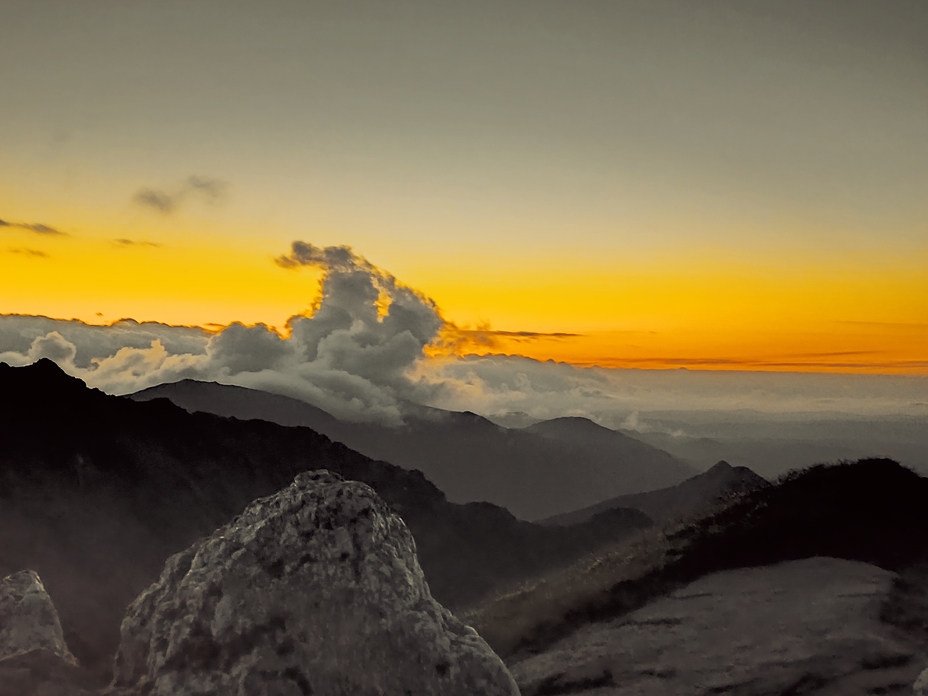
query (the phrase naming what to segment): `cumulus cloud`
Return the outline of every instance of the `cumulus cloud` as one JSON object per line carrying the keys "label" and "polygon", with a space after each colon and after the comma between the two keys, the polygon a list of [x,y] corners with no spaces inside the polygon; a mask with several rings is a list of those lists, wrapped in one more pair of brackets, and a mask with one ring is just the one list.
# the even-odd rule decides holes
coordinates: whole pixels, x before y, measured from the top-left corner
{"label": "cumulus cloud", "polygon": [[140,188],[133,196],[132,201],[138,205],[166,214],[173,213],[187,201],[193,198],[209,203],[215,203],[221,201],[226,195],[229,184],[216,178],[192,175],[179,184],[167,189],[157,189],[146,187]]}
{"label": "cumulus cloud", "polygon": [[0,220],[0,227],[8,227],[22,229],[38,234],[46,236],[67,236],[67,234],[55,228],[45,224],[39,223],[12,222]]}
{"label": "cumulus cloud", "polygon": [[411,371],[424,355],[424,347],[435,340],[444,324],[433,302],[345,247],[319,247],[296,241],[289,253],[277,260],[281,266],[295,270],[305,265],[322,269],[321,292],[311,315],[292,316],[283,336],[264,325],[246,326],[236,322],[213,333],[199,328],[122,321],[108,326],[93,326],[75,321],[65,322],[42,317],[0,316],[0,361],[23,365],[48,355],[50,340],[58,347],[56,363],[93,386],[118,394],[184,378],[211,380],[269,390],[307,400],[345,419],[401,423],[404,402],[426,400],[435,395],[436,386],[413,376]]}
{"label": "cumulus cloud", "polygon": [[0,315],[0,361],[21,366],[47,356],[90,385],[115,394],[129,393],[154,385],[189,378],[240,385],[295,397],[316,405],[343,419],[400,424],[409,402],[493,416],[515,413],[539,419],[582,415],[610,427],[645,431],[653,427],[655,412],[760,411],[786,413],[923,413],[928,397],[928,378],[906,377],[587,368],[504,355],[460,356],[468,341],[486,346],[497,336],[529,340],[569,338],[570,334],[495,332],[487,326],[465,331],[444,320],[434,302],[344,246],[322,247],[295,241],[288,253],[274,260],[281,267],[296,273],[302,266],[322,269],[320,293],[310,313],[293,316],[281,333],[265,325],[248,326],[236,323],[213,330],[125,320],[104,326],[32,316]]}

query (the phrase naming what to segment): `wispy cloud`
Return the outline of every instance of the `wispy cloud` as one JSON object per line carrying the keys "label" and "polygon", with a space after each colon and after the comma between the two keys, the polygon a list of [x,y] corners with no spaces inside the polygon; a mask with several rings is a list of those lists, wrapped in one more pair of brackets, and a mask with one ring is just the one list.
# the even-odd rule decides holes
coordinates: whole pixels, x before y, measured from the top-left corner
{"label": "wispy cloud", "polygon": [[112,239],[112,243],[120,247],[140,247],[161,248],[163,245],[159,243],[153,242],[146,240],[136,240],[125,238]]}
{"label": "wispy cloud", "polygon": [[884,351],[862,351],[841,351],[762,357],[685,357],[677,356],[633,357],[594,357],[572,361],[576,365],[586,367],[600,367],[610,369],[634,368],[667,370],[692,368],[703,370],[745,370],[799,372],[853,372],[860,371],[893,373],[928,368],[928,360],[910,360],[886,359]]}
{"label": "wispy cloud", "polygon": [[191,197],[212,204],[219,202],[226,197],[228,189],[227,183],[217,178],[193,175],[179,184],[167,189],[158,189],[147,187],[140,188],[132,197],[132,201],[136,204],[164,214],[170,214],[176,211]]}
{"label": "wispy cloud", "polygon": [[439,337],[427,350],[430,356],[449,354],[463,355],[476,351],[491,351],[501,349],[508,344],[526,344],[544,341],[562,341],[582,337],[583,334],[563,332],[547,332],[495,330],[486,325],[482,325],[475,328],[461,328],[451,322],[445,322]]}
{"label": "wispy cloud", "polygon": [[67,236],[67,233],[61,231],[51,226],[40,223],[8,222],[10,221],[0,220],[0,227],[6,227],[22,229],[38,234],[48,236]]}
{"label": "wispy cloud", "polygon": [[43,251],[29,248],[8,248],[6,253],[18,254],[35,258],[41,258],[45,259],[50,258],[49,254]]}

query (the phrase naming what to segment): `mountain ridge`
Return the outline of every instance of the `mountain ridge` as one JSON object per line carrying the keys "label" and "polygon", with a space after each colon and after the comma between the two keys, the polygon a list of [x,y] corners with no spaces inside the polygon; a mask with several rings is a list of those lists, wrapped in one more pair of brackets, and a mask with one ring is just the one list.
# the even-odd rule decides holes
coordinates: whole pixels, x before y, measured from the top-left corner
{"label": "mountain ridge", "polygon": [[291,425],[307,425],[371,458],[421,471],[456,503],[488,501],[506,508],[522,519],[536,520],[575,510],[615,496],[676,485],[699,471],[656,448],[611,430],[608,442],[601,437],[594,447],[579,438],[549,437],[532,430],[543,423],[524,429],[507,429],[476,413],[445,411],[411,403],[405,425],[396,427],[341,421],[297,400],[245,388],[204,382],[187,381],[160,385],[127,396],[135,401],[163,397],[188,410],[242,418],[253,418]]}
{"label": "mountain ridge", "polygon": [[628,508],[640,510],[658,523],[665,523],[690,517],[706,511],[723,496],[744,493],[769,485],[768,481],[747,467],[733,467],[724,461],[720,461],[708,470],[671,487],[613,498],[579,510],[540,520],[539,524],[565,526],[584,522],[605,511],[616,508]]}
{"label": "mountain ridge", "polygon": [[434,596],[448,607],[460,606],[504,585],[568,562],[652,523],[639,511],[621,511],[610,519],[554,531],[515,518],[509,511],[488,503],[454,504],[423,474],[369,458],[306,427],[287,427],[264,421],[240,421],[204,413],[190,413],[161,398],[146,403],[108,395],[64,374],[52,361],[40,361],[32,366],[16,368],[0,363],[0,421],[4,426],[0,456],[0,578],[28,567],[38,572],[55,602],[69,646],[78,658],[98,672],[108,670],[126,605],[159,574],[166,558],[230,520],[255,498],[280,490],[302,471],[324,468],[369,485],[405,520],[416,540],[420,561]]}

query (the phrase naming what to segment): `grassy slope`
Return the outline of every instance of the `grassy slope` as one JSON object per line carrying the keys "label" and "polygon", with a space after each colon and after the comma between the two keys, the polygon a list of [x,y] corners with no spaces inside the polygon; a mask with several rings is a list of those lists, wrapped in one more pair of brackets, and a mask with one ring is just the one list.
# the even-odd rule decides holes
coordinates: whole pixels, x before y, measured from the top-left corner
{"label": "grassy slope", "polygon": [[[928,557],[928,480],[890,460],[864,460],[832,466],[820,465],[785,476],[778,484],[728,501],[715,511],[687,525],[647,531],[639,537],[614,546],[565,570],[544,576],[516,591],[473,607],[464,615],[500,654],[511,662],[538,652],[587,623],[612,619],[699,577],[718,570],[762,565],[813,556],[831,556],[868,562],[903,574],[896,595],[921,597],[919,581],[928,581],[928,573],[917,570]],[[919,621],[912,602],[898,601],[895,610],[887,609],[887,619],[902,624]]]}

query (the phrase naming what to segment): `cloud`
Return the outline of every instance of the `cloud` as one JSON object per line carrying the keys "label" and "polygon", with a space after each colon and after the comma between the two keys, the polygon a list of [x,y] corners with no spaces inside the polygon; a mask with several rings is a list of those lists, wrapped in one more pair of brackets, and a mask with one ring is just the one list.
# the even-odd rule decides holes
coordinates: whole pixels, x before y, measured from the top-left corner
{"label": "cloud", "polygon": [[112,239],[112,243],[121,247],[144,247],[159,248],[163,246],[162,244],[144,240],[136,240],[125,238]]}
{"label": "cloud", "polygon": [[133,195],[132,200],[136,204],[159,212],[163,214],[169,214],[174,212],[189,199],[194,198],[212,204],[219,202],[225,197],[228,189],[228,183],[215,178],[192,175],[184,181],[168,190],[145,187],[141,188]]}
{"label": "cloud", "polygon": [[916,405],[928,396],[928,376],[906,376],[730,371],[613,369],[597,367],[582,367],[550,361],[543,362],[518,356],[443,356],[419,363],[414,377],[441,387],[431,405],[459,411],[467,410],[486,415],[501,415],[520,412],[539,419],[582,415],[614,429],[634,424],[636,430],[660,429],[649,424],[650,413],[665,412],[704,414],[711,412],[786,414],[844,413],[864,415],[919,414]]}
{"label": "cloud", "polygon": [[505,344],[525,344],[543,341],[561,341],[581,337],[579,333],[494,330],[485,325],[474,329],[462,328],[450,322],[446,322],[439,338],[428,350],[430,356],[451,354],[460,355],[475,351],[486,352],[503,348]]}
{"label": "cloud", "polygon": [[0,220],[0,227],[9,227],[27,230],[40,235],[49,236],[68,236],[67,233],[61,231],[48,225],[40,223],[18,223]]}
{"label": "cloud", "polygon": [[71,353],[62,353],[62,368],[109,393],[126,393],[167,381],[188,378],[211,380],[274,391],[310,401],[342,418],[400,423],[405,400],[424,401],[435,395],[436,386],[410,376],[413,369],[424,356],[424,347],[436,339],[444,323],[433,302],[345,247],[322,248],[296,241],[280,265],[293,269],[308,265],[323,269],[320,295],[311,315],[291,316],[284,336],[264,325],[246,326],[236,322],[213,333],[197,328],[122,321],[105,327],[38,317],[0,316],[0,360],[27,365],[51,337],[73,347]]}
{"label": "cloud", "polygon": [[653,412],[740,412],[793,413],[922,414],[928,397],[928,378],[909,377],[674,370],[611,369],[579,366],[504,355],[460,356],[461,340],[570,340],[571,334],[460,329],[444,319],[433,301],[345,246],[319,247],[299,240],[274,262],[293,273],[306,266],[322,270],[319,296],[310,312],[291,317],[282,332],[263,325],[248,326],[238,323],[209,329],[124,320],[101,326],[34,316],[0,315],[0,361],[16,365],[30,364],[40,357],[51,357],[71,374],[104,391],[118,395],[185,378],[215,381],[259,389],[303,399],[347,420],[401,423],[410,402],[492,416],[518,412],[540,419],[582,415],[610,427],[624,427],[644,431],[655,427]]}
{"label": "cloud", "polygon": [[18,254],[34,258],[40,258],[44,259],[51,258],[49,254],[43,251],[29,248],[10,248],[6,250],[9,253]]}
{"label": "cloud", "polygon": [[176,208],[179,202],[177,194],[172,194],[147,188],[141,188],[133,197],[133,201],[138,204],[144,206],[157,210],[163,213],[170,213]]}

